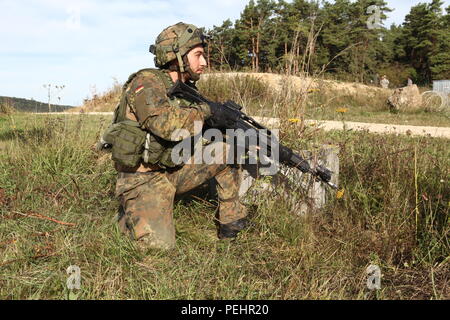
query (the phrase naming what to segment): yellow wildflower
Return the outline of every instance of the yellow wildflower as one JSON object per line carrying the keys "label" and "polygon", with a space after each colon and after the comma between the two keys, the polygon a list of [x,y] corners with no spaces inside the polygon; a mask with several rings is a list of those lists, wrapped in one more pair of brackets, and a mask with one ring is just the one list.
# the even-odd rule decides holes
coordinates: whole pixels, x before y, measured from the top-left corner
{"label": "yellow wildflower", "polygon": [[292,118],[292,119],[287,120],[292,123],[296,123],[300,122],[300,119],[296,118]]}
{"label": "yellow wildflower", "polygon": [[336,109],[336,112],[341,113],[345,113],[349,111],[349,109],[347,108],[340,108]]}
{"label": "yellow wildflower", "polygon": [[338,199],[342,199],[345,193],[345,189],[341,189],[343,190],[339,190],[336,195],[337,200]]}

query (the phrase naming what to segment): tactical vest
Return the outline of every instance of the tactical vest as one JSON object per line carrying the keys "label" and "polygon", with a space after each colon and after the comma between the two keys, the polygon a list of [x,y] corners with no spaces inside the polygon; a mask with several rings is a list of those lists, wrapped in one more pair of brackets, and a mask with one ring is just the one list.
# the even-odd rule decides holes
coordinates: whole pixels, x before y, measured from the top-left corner
{"label": "tactical vest", "polygon": [[[126,92],[129,85],[138,74],[142,72],[150,72],[156,75],[164,84],[167,91],[172,85],[169,75],[158,69],[144,69],[132,74],[123,86],[121,99],[115,109],[112,123],[105,132],[101,142],[112,147],[112,160],[126,167],[135,167],[142,163],[157,165],[163,168],[172,168],[177,166],[172,160],[171,154],[173,148],[177,143],[164,140],[149,132],[142,129],[139,122],[131,120],[126,117],[127,107]],[[174,99],[167,98],[168,103],[172,106],[178,106],[180,102]]]}

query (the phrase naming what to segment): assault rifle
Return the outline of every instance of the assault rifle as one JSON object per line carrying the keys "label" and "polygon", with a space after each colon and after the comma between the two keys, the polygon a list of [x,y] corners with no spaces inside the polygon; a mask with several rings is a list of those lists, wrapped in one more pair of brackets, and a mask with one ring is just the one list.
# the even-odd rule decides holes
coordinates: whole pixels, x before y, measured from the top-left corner
{"label": "assault rifle", "polygon": [[[176,97],[182,98],[197,103],[204,103],[215,107],[219,104],[222,114],[225,118],[227,124],[225,129],[240,129],[246,132],[259,132],[255,135],[261,134],[266,135],[268,139],[258,139],[258,147],[267,149],[264,150],[271,150],[271,145],[267,144],[261,145],[261,140],[268,141],[274,141],[275,138],[269,129],[265,127],[241,111],[243,107],[232,101],[228,101],[224,103],[218,103],[210,101],[204,97],[194,88],[178,80],[168,91],[169,98]],[[278,143],[279,149],[279,162],[289,167],[296,168],[304,173],[308,173],[314,176],[317,180],[321,181],[336,190],[339,188],[331,182],[332,172],[328,169],[322,166],[318,166],[315,168],[311,168],[310,164],[298,154],[289,148]],[[244,147],[247,152],[250,148],[249,141],[256,141],[248,138]],[[206,121],[210,127],[215,127],[214,121]]]}

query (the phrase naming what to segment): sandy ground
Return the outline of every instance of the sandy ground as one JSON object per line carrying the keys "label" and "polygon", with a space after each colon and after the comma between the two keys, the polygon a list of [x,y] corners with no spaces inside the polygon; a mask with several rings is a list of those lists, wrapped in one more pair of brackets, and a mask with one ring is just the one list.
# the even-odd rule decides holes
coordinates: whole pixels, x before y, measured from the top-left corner
{"label": "sandy ground", "polygon": [[295,89],[304,92],[306,92],[311,89],[321,89],[325,87],[334,91],[339,92],[343,95],[353,95],[362,92],[370,98],[371,97],[380,92],[387,92],[391,93],[395,90],[389,89],[385,89],[373,86],[368,86],[364,84],[358,83],[338,81],[319,79],[308,77],[290,76],[267,73],[242,73],[231,72],[227,73],[209,74],[202,75],[202,79],[206,79],[210,76],[221,77],[250,76],[260,80],[268,84],[271,88],[275,88],[277,90],[283,90],[288,85]]}
{"label": "sandy ground", "polygon": [[[450,139],[450,128],[446,127],[415,126],[372,123],[351,122],[312,120],[306,120],[307,125],[321,128],[326,131],[337,130],[368,131],[372,133],[405,135],[412,136],[425,136]],[[279,119],[273,118],[261,118],[255,117],[256,121],[260,122],[270,128],[275,128],[279,127]]]}
{"label": "sandy ground", "polygon": [[[310,89],[319,90],[325,89],[337,92],[341,95],[353,95],[362,93],[369,98],[373,97],[380,93],[393,93],[392,89],[384,89],[359,83],[328,80],[317,78],[295,76],[291,76],[269,73],[265,73],[224,72],[220,73],[203,74],[200,82],[205,80],[209,77],[224,77],[228,78],[237,76],[241,77],[249,76],[259,80],[265,83],[276,91],[286,91],[286,87],[299,92],[307,93]],[[119,98],[116,93],[105,99],[101,96],[97,102],[68,110],[68,112],[78,112],[82,109],[87,112],[96,112],[113,110],[116,105]]]}
{"label": "sandy ground", "polygon": [[320,122],[322,121],[309,120],[308,123],[318,125],[322,127],[327,131],[332,130],[353,130],[357,131],[360,130],[367,130],[372,133],[393,134],[399,134],[417,136],[425,136],[445,138],[450,139],[450,128],[444,127],[416,126],[400,125],[382,124],[364,123],[352,122],[326,121]]}

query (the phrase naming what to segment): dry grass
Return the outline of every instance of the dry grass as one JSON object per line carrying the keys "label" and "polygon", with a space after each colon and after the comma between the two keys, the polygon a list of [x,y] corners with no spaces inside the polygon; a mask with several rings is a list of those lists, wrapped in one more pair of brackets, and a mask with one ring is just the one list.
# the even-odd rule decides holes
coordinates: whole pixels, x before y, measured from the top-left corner
{"label": "dry grass", "polygon": [[15,108],[13,107],[12,103],[8,102],[4,102],[6,103],[0,103],[0,116],[7,116],[12,114],[16,112]]}
{"label": "dry grass", "polygon": [[[277,106],[273,112],[286,122],[280,135],[283,142],[298,149],[309,149],[328,143],[340,145],[341,166],[340,181],[346,191],[343,199],[333,199],[325,209],[303,218],[290,213],[288,200],[279,197],[277,193],[261,194],[250,202],[253,214],[251,227],[232,242],[217,240],[214,219],[216,203],[197,200],[183,200],[176,203],[175,210],[177,237],[176,249],[166,252],[155,251],[139,252],[130,241],[120,235],[114,220],[118,204],[114,196],[115,173],[108,155],[96,152],[93,146],[110,119],[82,116],[71,116],[64,118],[15,115],[3,122],[0,131],[0,141],[4,143],[4,152],[0,153],[0,297],[6,299],[71,299],[66,285],[68,265],[77,265],[81,268],[82,290],[76,293],[79,299],[448,299],[450,295],[449,272],[449,200],[450,157],[447,140],[373,135],[366,132],[325,132],[286,121],[300,110],[308,111],[307,98],[290,91],[288,96],[269,96],[261,83],[248,79],[228,85],[211,82],[211,88],[202,87],[209,96],[224,86],[222,100],[231,98],[248,104],[248,108],[255,111]],[[367,289],[365,270],[370,263],[379,265],[382,272],[382,289],[376,292]]]}
{"label": "dry grass", "polygon": [[122,90],[122,85],[115,80],[111,88],[102,93],[98,93],[94,90],[91,94],[92,97],[86,99],[81,107],[74,108],[68,111],[70,112],[107,112],[114,111],[115,107],[119,103],[120,97]]}

